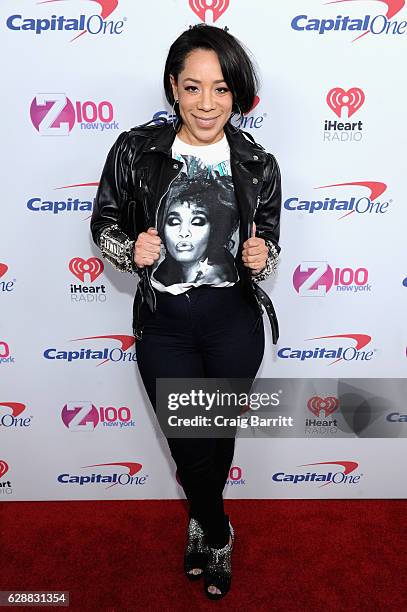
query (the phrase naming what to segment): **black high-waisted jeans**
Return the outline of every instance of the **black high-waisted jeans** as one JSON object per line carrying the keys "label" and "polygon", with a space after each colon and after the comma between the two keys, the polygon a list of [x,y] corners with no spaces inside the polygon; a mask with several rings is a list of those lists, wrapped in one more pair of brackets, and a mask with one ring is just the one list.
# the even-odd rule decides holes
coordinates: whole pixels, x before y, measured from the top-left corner
{"label": "black high-waisted jeans", "polygon": [[[136,341],[136,356],[141,377],[153,407],[156,412],[156,378],[205,378],[241,378],[254,379],[259,368],[264,354],[264,327],[258,311],[242,293],[241,287],[239,283],[231,287],[212,287],[203,285],[179,295],[157,292],[157,310],[152,314],[144,303],[143,308],[144,327],[142,341]],[[200,521],[207,533],[209,544],[214,547],[223,547],[229,540],[228,516],[224,512],[222,493],[227,479],[233,458],[235,438],[167,438],[169,448],[176,465],[179,479],[189,502],[190,516]]]}

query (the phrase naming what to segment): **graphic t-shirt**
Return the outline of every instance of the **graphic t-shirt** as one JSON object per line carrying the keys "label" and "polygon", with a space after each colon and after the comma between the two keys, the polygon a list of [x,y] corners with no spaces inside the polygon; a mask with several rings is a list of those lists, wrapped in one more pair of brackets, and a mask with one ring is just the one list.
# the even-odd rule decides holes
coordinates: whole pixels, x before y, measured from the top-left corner
{"label": "graphic t-shirt", "polygon": [[160,257],[153,265],[151,279],[153,287],[158,290],[175,294],[183,293],[192,287],[204,284],[219,287],[234,285],[239,279],[235,259],[239,244],[239,214],[235,196],[230,164],[230,150],[225,134],[221,140],[213,144],[198,146],[187,144],[176,136],[172,150],[172,157],[184,163],[182,169],[170,186],[168,193],[161,202],[158,213],[158,233],[162,241]]}

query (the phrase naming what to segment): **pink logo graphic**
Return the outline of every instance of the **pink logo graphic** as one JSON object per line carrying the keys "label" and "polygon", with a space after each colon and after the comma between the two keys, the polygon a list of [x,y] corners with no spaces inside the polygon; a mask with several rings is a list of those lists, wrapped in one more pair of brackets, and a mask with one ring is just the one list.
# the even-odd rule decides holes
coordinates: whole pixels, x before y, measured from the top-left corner
{"label": "pink logo graphic", "polygon": [[293,286],[299,295],[307,297],[324,297],[332,287],[344,289],[348,288],[349,291],[358,292],[365,290],[369,290],[371,286],[367,286],[369,274],[367,268],[361,267],[354,269],[350,267],[341,268],[337,267],[333,269],[327,262],[322,262],[310,261],[308,262],[303,262],[295,268],[293,275]]}
{"label": "pink logo graphic", "polygon": [[113,406],[104,406],[96,407],[93,403],[86,401],[75,402],[71,401],[64,405],[61,415],[62,419],[65,426],[72,431],[82,431],[89,430],[93,431],[99,423],[108,427],[114,425],[120,427],[134,426],[134,422],[131,418],[131,412],[129,408],[125,406],[121,406],[117,408]]}
{"label": "pink logo graphic", "polygon": [[341,118],[342,110],[346,107],[349,119],[362,106],[365,100],[364,92],[359,88],[355,87],[346,91],[339,87],[335,87],[328,92],[326,99],[328,105],[339,118]]}
{"label": "pink logo graphic", "polygon": [[[100,17],[104,20],[108,18],[111,14],[118,6],[118,0],[92,0],[92,2],[95,2],[100,5],[101,9]],[[37,3],[40,4],[46,4],[63,1],[65,2],[67,0],[44,0]],[[86,33],[86,29],[79,34],[71,40],[71,42],[75,40],[81,36]]]}
{"label": "pink logo graphic", "polygon": [[229,5],[229,0],[189,0],[189,6],[200,19],[204,22],[216,22],[219,17],[228,9]]}
{"label": "pink logo graphic", "polygon": [[[99,415],[96,407],[89,402],[83,402],[77,403],[73,402],[69,402],[63,407],[61,415],[64,425],[69,429],[75,429],[83,431],[90,430],[94,430],[99,421]],[[78,420],[78,414],[80,418]]]}
{"label": "pink logo graphic", "polygon": [[[405,0],[373,0],[371,1],[380,2],[387,5],[386,19],[390,19],[399,12],[401,11],[405,4]],[[331,1],[324,3],[328,5],[331,4],[337,4],[347,2],[360,2],[360,0],[331,0]],[[355,38],[352,42],[354,42],[369,33],[369,29],[362,34]]]}
{"label": "pink logo graphic", "polygon": [[4,358],[4,359],[8,357],[10,354],[9,345],[4,341],[0,341],[0,359]]}
{"label": "pink logo graphic", "polygon": [[[322,462],[306,464],[297,467],[304,467],[322,465],[337,465],[343,467],[343,476],[347,476],[358,468],[359,464],[353,461],[331,461],[329,462]],[[333,480],[329,480],[319,487],[320,488],[327,485],[332,484]]]}
{"label": "pink logo graphic", "polygon": [[14,402],[0,402],[0,407],[5,407],[10,409],[13,417],[17,417],[24,411],[26,407],[25,404]]}
{"label": "pink logo graphic", "polygon": [[37,94],[32,101],[30,108],[30,115],[32,123],[39,133],[43,135],[67,135],[73,129],[75,122],[75,109],[72,103],[66,95],[62,93],[53,93],[51,94]]}
{"label": "pink logo graphic", "polygon": [[3,460],[0,460],[0,478],[4,476],[5,472],[6,474],[9,468],[8,464]]}
{"label": "pink logo graphic", "polygon": [[85,260],[79,257],[75,257],[70,261],[69,265],[69,269],[73,275],[83,282],[85,282],[85,274],[88,274],[91,282],[94,282],[102,273],[104,269],[104,265],[102,261],[96,257],[92,257],[87,260]]}
{"label": "pink logo graphic", "polygon": [[8,270],[8,266],[7,265],[0,262],[0,278],[4,275],[5,275]]}
{"label": "pink logo graphic", "polygon": [[112,104],[106,100],[96,103],[91,100],[73,102],[67,97],[65,93],[42,93],[36,95],[31,103],[30,110],[30,114],[31,120],[35,128],[41,135],[48,136],[65,136],[69,134],[73,128],[76,122],[80,125],[81,129],[96,131],[103,131],[106,129],[118,130],[119,125],[117,121],[113,121],[114,116],[114,112]]}
{"label": "pink logo graphic", "polygon": [[[95,464],[94,465],[82,466],[84,468],[94,467],[113,466],[120,466],[125,467],[128,471],[128,476],[132,477],[139,472],[142,468],[142,464],[134,462],[126,462],[122,463],[118,462],[117,463]],[[110,488],[118,484],[118,481],[105,488]]]}
{"label": "pink logo graphic", "polygon": [[330,396],[323,398],[319,396],[314,396],[309,399],[307,403],[308,408],[314,415],[319,417],[323,411],[325,418],[331,414],[337,410],[339,406],[339,401],[335,396]]}

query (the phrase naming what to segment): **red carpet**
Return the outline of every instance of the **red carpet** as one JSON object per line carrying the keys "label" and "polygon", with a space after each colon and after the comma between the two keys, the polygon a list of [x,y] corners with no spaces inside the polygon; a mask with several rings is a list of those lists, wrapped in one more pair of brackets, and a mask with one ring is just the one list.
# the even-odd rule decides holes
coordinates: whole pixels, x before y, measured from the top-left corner
{"label": "red carpet", "polygon": [[407,611],[406,501],[402,500],[277,500],[226,500],[226,508],[236,532],[232,589],[223,600],[213,602],[206,599],[201,581],[192,584],[182,575],[182,559],[186,529],[186,514],[184,501],[123,501],[21,502],[1,503],[1,543],[0,590],[70,590],[70,610],[81,611],[173,610],[179,611],[220,609],[291,612]]}

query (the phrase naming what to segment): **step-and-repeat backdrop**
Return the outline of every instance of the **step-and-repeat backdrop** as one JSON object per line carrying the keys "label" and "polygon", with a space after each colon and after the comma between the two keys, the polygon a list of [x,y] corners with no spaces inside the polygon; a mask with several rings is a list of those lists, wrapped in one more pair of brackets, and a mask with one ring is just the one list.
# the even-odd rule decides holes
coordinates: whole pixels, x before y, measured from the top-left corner
{"label": "step-and-repeat backdrop", "polygon": [[95,193],[107,151],[121,132],[154,117],[172,117],[162,91],[163,66],[170,44],[187,26],[202,22],[228,28],[254,54],[261,76],[261,88],[251,111],[241,119],[241,126],[279,159],[283,181],[280,264],[276,277],[261,284],[272,296],[279,318],[282,336],[274,347],[266,317],[267,345],[259,377],[320,380],[307,386],[295,409],[296,435],[239,439],[225,495],[230,498],[334,498],[406,497],[405,480],[407,412],[403,394],[384,384],[382,401],[363,400],[345,420],[339,390],[342,379],[402,379],[406,372],[406,149],[404,61],[407,37],[407,9],[404,0],[359,0],[274,2],[263,0],[64,0],[4,0],[1,4],[2,85],[2,191],[0,237],[0,500],[183,498],[172,460],[138,376],[130,308],[138,279],[114,270],[102,257],[90,238],[89,223]]}

